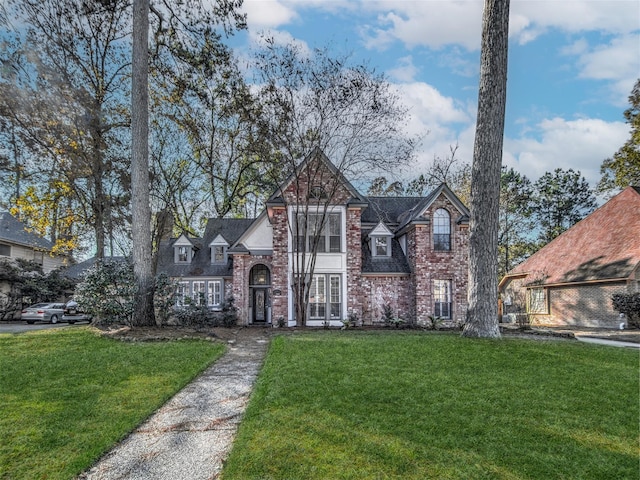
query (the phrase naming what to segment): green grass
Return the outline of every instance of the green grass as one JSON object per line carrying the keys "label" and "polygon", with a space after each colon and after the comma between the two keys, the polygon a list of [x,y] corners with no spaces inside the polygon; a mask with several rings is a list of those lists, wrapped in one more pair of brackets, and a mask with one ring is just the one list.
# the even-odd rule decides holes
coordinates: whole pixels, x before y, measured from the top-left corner
{"label": "green grass", "polygon": [[604,479],[639,479],[639,351],[566,342],[505,339],[498,341],[460,338],[456,335],[440,334],[361,332],[320,332],[275,338],[223,473],[223,479]]}
{"label": "green grass", "polygon": [[193,378],[223,353],[225,346],[204,341],[185,341],[142,343],[122,342],[101,337],[89,328],[50,330],[18,335],[0,335],[0,479],[71,479],[84,470]]}

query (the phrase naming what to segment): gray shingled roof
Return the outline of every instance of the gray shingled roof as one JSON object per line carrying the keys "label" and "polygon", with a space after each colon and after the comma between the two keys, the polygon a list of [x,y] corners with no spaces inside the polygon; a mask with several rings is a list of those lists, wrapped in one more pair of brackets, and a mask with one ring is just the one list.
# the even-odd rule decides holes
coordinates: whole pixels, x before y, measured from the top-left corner
{"label": "gray shingled roof", "polygon": [[158,254],[158,272],[164,272],[172,277],[204,276],[213,277],[231,277],[233,272],[233,263],[232,256],[229,256],[226,264],[212,264],[209,245],[220,233],[231,247],[254,221],[249,219],[210,218],[205,229],[205,235],[201,238],[190,238],[196,249],[190,264],[175,264],[174,259],[174,250],[173,246],[176,239],[166,240],[161,243]]}
{"label": "gray shingled roof", "polygon": [[[97,259],[96,257],[92,257],[88,259],[64,269],[62,273],[65,277],[77,280],[82,280],[87,271],[95,265]],[[103,263],[115,263],[126,262],[127,258],[123,256],[115,256],[111,257],[106,257],[103,259]]]}
{"label": "gray shingled roof", "polygon": [[370,248],[370,244],[367,240],[367,236],[370,231],[362,232],[362,274],[380,273],[404,273],[409,274],[411,271],[405,255],[397,239],[392,239],[392,255],[389,257],[373,257]]}
{"label": "gray shingled roof", "polygon": [[8,212],[0,212],[0,241],[3,241],[45,250],[51,250],[53,245],[50,241],[34,233],[27,231],[25,225]]}
{"label": "gray shingled roof", "polygon": [[381,221],[388,226],[395,226],[399,224],[401,215],[413,209],[422,199],[422,197],[367,197],[369,205],[362,213],[361,220],[363,224],[377,224]]}

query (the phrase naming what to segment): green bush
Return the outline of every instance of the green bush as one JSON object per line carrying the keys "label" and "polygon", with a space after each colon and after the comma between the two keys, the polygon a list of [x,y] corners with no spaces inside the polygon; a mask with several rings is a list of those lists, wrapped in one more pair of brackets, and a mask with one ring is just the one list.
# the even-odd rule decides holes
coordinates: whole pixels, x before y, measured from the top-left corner
{"label": "green bush", "polygon": [[627,316],[629,326],[640,328],[640,293],[634,293],[632,294],[616,294],[612,295],[612,303],[615,310]]}

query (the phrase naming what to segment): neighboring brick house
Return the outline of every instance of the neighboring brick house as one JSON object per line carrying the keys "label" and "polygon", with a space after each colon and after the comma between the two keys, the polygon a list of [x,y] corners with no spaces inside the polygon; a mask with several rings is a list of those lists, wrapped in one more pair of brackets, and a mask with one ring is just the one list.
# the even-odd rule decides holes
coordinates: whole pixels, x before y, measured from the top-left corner
{"label": "neighboring brick house", "polygon": [[542,325],[571,325],[591,327],[618,327],[619,315],[612,307],[611,297],[615,293],[629,293],[640,292],[640,188],[628,187],[595,211],[559,236],[511,271],[501,280],[499,287],[504,315],[526,313],[532,323]]}
{"label": "neighboring brick house", "polygon": [[[255,220],[233,219],[209,219],[203,238],[191,238],[186,235],[162,243],[159,254],[158,272],[165,272],[179,281],[178,304],[185,303],[186,298],[219,309],[225,297],[233,295],[241,324],[296,324],[294,284],[304,270],[310,285],[307,326],[339,325],[351,315],[364,324],[383,322],[383,306],[389,305],[394,315],[410,322],[425,324],[433,314],[456,324],[464,321],[467,307],[468,210],[444,183],[426,197],[363,197],[320,150],[314,150],[299,168],[266,202],[266,209]],[[314,262],[313,274],[308,274]]]}

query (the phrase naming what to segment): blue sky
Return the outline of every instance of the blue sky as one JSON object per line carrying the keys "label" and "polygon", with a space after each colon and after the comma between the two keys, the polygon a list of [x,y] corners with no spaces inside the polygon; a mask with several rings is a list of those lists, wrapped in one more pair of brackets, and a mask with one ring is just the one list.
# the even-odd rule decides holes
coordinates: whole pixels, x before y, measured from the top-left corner
{"label": "blue sky", "polygon": [[[511,0],[508,88],[503,163],[513,167],[534,181],[545,172],[560,168],[580,170],[593,186],[599,181],[599,165],[629,138],[629,127],[624,121],[623,112],[628,106],[628,96],[640,73],[640,2],[636,0]],[[241,57],[262,32],[268,32],[279,42],[297,42],[309,48],[329,46],[343,52],[351,52],[353,61],[364,61],[387,75],[411,110],[410,133],[428,133],[418,153],[416,169],[427,166],[434,156],[443,157],[449,155],[449,146],[458,144],[457,158],[471,164],[476,113],[483,1],[425,0],[374,1],[370,0],[244,0],[243,10],[248,14],[249,30],[231,41]]]}

